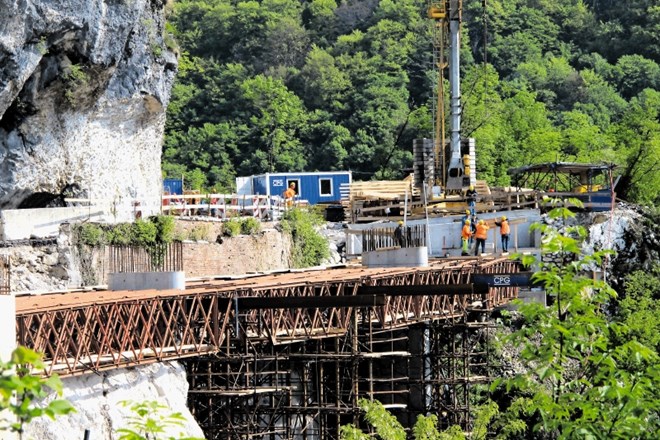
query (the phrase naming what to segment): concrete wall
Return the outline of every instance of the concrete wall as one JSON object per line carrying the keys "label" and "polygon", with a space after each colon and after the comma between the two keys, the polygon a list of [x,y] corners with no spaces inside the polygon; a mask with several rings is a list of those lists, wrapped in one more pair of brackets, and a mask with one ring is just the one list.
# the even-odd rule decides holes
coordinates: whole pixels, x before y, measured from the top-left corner
{"label": "concrete wall", "polygon": [[106,215],[103,210],[93,207],[62,207],[60,208],[48,208],[5,210],[0,211],[0,240],[18,240],[27,239],[33,236],[41,238],[43,237],[58,236],[60,224],[79,222],[87,220],[98,222],[108,220]]}
{"label": "concrete wall", "polygon": [[182,271],[178,272],[148,272],[126,273],[109,273],[108,289],[113,291],[132,290],[170,290],[172,289],[185,290],[185,273]]}
{"label": "concrete wall", "polygon": [[362,255],[362,265],[368,267],[424,267],[428,266],[428,251],[427,247],[414,247],[408,248],[389,249],[366,252]]}
{"label": "concrete wall", "polygon": [[[429,240],[427,244],[429,256],[436,257],[448,255],[453,256],[460,256],[461,242],[461,216],[439,217],[429,218]],[[515,252],[523,248],[533,248],[538,246],[540,238],[538,233],[529,231],[531,224],[540,220],[540,213],[536,210],[520,210],[495,213],[483,213],[477,217],[484,220],[493,219],[498,219],[504,214],[511,222],[524,221],[520,224],[511,224],[511,233],[509,245],[509,252]],[[489,230],[486,252],[501,251],[501,241],[499,229],[495,227]],[[347,254],[360,254],[362,250],[361,234],[347,233]],[[393,223],[377,223],[375,224],[354,224],[349,226],[350,231],[369,229],[373,227],[397,226]],[[408,225],[426,224],[426,220],[412,220],[407,222]]]}

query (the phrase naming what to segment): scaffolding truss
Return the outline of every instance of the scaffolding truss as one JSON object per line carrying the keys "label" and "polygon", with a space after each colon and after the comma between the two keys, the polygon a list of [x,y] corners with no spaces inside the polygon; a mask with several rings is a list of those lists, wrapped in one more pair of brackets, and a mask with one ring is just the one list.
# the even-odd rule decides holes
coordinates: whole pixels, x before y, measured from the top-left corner
{"label": "scaffolding truss", "polygon": [[[488,336],[491,325],[487,318],[494,307],[505,303],[516,295],[517,289],[510,287],[465,290],[474,273],[517,272],[516,264],[506,259],[445,267],[441,270],[387,277],[364,277],[359,287],[348,283],[333,293],[385,293],[384,303],[372,306],[362,305],[307,310],[293,306],[274,310],[258,309],[265,319],[246,309],[239,310],[222,351],[215,354],[185,361],[190,383],[189,406],[209,439],[338,439],[340,425],[362,423],[358,408],[358,399],[379,400],[406,425],[413,425],[418,415],[439,414],[441,426],[458,424],[470,430],[470,394],[476,384],[488,382]],[[264,335],[265,322],[275,323],[288,320],[310,324],[317,318],[329,325],[312,335],[300,338],[295,326],[280,329],[281,335]],[[295,337],[286,339],[287,330]],[[332,316],[341,316],[340,320],[332,321]]]}

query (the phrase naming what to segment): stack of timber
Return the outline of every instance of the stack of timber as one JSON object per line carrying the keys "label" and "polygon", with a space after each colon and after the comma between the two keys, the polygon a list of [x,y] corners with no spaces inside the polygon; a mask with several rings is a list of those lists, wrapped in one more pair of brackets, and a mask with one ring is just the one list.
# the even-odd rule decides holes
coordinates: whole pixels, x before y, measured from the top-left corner
{"label": "stack of timber", "polygon": [[402,180],[396,181],[355,181],[342,187],[342,203],[346,212],[346,218],[350,218],[352,222],[366,221],[372,221],[380,219],[396,219],[403,216],[406,203],[411,208],[413,198],[419,199],[419,189],[414,187],[412,175]]}

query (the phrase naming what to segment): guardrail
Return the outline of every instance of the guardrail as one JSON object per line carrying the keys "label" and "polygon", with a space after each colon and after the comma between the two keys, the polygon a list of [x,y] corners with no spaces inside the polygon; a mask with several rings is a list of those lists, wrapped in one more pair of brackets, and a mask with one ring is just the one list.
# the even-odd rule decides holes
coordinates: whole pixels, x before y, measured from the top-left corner
{"label": "guardrail", "polygon": [[163,195],[162,200],[162,210],[165,214],[189,216],[203,215],[225,219],[238,216],[250,216],[264,220],[279,218],[281,213],[292,206],[307,206],[307,201],[298,199],[291,201],[278,196],[256,195],[221,194],[186,194],[184,195]]}

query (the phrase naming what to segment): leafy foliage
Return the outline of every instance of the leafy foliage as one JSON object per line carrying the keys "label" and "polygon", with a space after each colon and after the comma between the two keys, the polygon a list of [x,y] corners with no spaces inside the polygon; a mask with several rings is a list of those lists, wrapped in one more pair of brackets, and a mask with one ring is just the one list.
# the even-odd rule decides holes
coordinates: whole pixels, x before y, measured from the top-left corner
{"label": "leafy foliage", "polygon": [[199,241],[208,241],[209,236],[210,232],[208,225],[204,224],[199,224],[190,229],[188,236],[188,240]]}
{"label": "leafy foliage", "polygon": [[645,345],[654,348],[656,353],[660,353],[660,267],[656,265],[649,272],[639,270],[627,275],[624,282],[624,296],[618,301],[617,316],[625,325],[626,333],[619,335],[622,340],[634,339]]}
{"label": "leafy foliage", "polygon": [[[375,432],[375,437],[384,440],[403,440],[407,438],[406,430],[390,412],[378,401],[371,401],[367,399],[360,399],[357,404],[364,413],[364,417]],[[415,440],[465,440],[469,436],[458,426],[452,426],[441,432],[437,428],[438,420],[436,415],[424,416],[419,415],[412,431]],[[488,433],[488,426],[491,420],[498,412],[497,405],[493,402],[489,402],[476,408],[475,415],[475,426],[468,438],[475,440],[485,440]],[[340,426],[340,439],[345,440],[366,440],[373,437],[366,434],[360,429],[352,424]]]}
{"label": "leafy foliage", "polygon": [[258,233],[261,229],[261,223],[258,219],[251,217],[247,217],[249,218],[244,218],[241,222],[241,233],[247,235],[252,235]]}
{"label": "leafy foliage", "polygon": [[37,374],[45,368],[40,354],[25,347],[18,347],[12,353],[9,361],[5,362],[0,361],[0,411],[4,411],[0,431],[10,431],[22,434],[24,426],[37,417],[47,416],[52,419],[60,415],[65,415],[75,411],[72,405],[66,400],[55,399],[48,402],[43,400],[48,394],[50,390],[55,391],[58,395],[62,395],[62,383],[57,375],[44,378]]}
{"label": "leafy foliage", "polygon": [[103,244],[105,238],[103,229],[97,224],[93,223],[81,223],[77,229],[78,239],[85,244],[89,246],[95,247],[99,246]]}
{"label": "leafy foliage", "polygon": [[[212,187],[229,191],[237,175],[277,171],[352,170],[357,179],[401,179],[412,165],[412,139],[433,137],[433,91],[439,82],[432,59],[431,23],[426,17],[426,0],[299,0],[177,0],[167,29],[180,43],[179,72],[169,105],[162,168],[171,177],[183,176],[191,188]],[[634,201],[654,202],[660,199],[660,165],[654,159],[658,141],[657,99],[653,96],[660,86],[659,5],[646,1],[627,2],[625,8],[609,0],[580,1],[492,0],[488,2],[464,2],[462,62],[463,135],[476,137],[478,175],[497,185],[510,184],[507,168],[549,160],[606,161],[618,164],[623,176],[617,187],[618,195]]]}
{"label": "leafy foliage", "polygon": [[510,342],[521,347],[521,358],[527,371],[510,379],[497,381],[493,387],[504,386],[507,393],[522,393],[511,405],[508,418],[515,421],[516,429],[506,432],[514,438],[523,431],[522,423],[528,424],[528,429],[543,437],[556,438],[653,438],[660,428],[658,413],[660,407],[654,385],[660,378],[657,353],[637,341],[620,339],[628,330],[624,324],[609,322],[604,307],[617,296],[611,287],[586,275],[588,268],[602,263],[605,251],[586,256],[581,254],[581,241],[587,236],[583,227],[569,225],[569,219],[574,216],[566,206],[581,207],[578,200],[554,201],[555,207],[549,214],[554,226],[538,225],[542,233],[542,256],[552,255],[552,259],[538,262],[534,278],[544,284],[547,294],[553,298],[554,305],[547,308],[539,304],[524,304],[519,307],[525,319],[522,327],[511,335]]}
{"label": "leafy foliage", "polygon": [[106,244],[115,245],[135,245],[145,247],[159,243],[169,243],[173,241],[175,225],[173,216],[155,215],[146,220],[139,219],[132,223],[121,223],[113,225],[103,225],[91,223],[82,223],[75,226],[74,230],[76,234],[78,242],[88,246],[95,247],[101,246]]}
{"label": "leafy foliage", "polygon": [[141,402],[121,401],[120,406],[127,407],[134,413],[129,418],[129,427],[125,428],[121,428],[117,430],[119,440],[200,440],[202,439],[186,436],[183,432],[173,435],[171,434],[184,426],[186,419],[181,413],[175,412],[168,412],[168,407],[155,401],[145,401]]}
{"label": "leafy foliage", "polygon": [[281,222],[283,230],[291,235],[293,243],[292,256],[292,266],[297,268],[314,266],[319,264],[329,256],[327,239],[322,236],[316,229],[323,221],[322,217],[314,212],[298,208],[293,208],[286,212]]}

